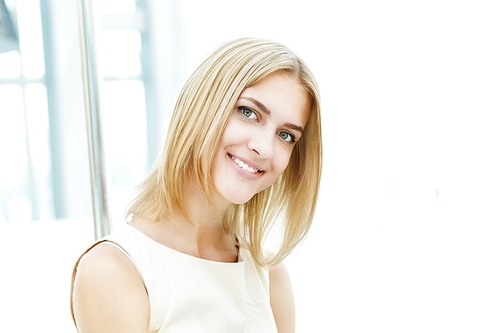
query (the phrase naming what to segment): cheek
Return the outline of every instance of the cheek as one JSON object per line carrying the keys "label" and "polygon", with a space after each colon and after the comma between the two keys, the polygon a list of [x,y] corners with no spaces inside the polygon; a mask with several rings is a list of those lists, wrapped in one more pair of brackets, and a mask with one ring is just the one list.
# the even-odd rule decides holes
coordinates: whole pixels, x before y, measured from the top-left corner
{"label": "cheek", "polygon": [[280,149],[275,155],[274,161],[275,169],[279,174],[283,173],[284,171],[287,167],[290,161],[292,150],[284,149]]}
{"label": "cheek", "polygon": [[234,142],[235,141],[239,141],[242,136],[244,132],[244,127],[236,121],[234,119],[230,118],[222,135],[220,143],[220,146],[224,146],[224,144],[230,144]]}

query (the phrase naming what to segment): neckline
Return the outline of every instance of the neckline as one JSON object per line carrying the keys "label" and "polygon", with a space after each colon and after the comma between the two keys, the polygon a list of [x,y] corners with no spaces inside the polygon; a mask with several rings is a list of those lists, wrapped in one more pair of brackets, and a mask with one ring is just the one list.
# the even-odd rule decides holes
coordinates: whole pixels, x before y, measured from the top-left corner
{"label": "neckline", "polygon": [[147,240],[151,244],[155,246],[170,252],[178,256],[182,256],[182,257],[201,262],[208,263],[227,265],[238,265],[243,264],[245,260],[242,255],[242,251],[246,250],[239,245],[238,248],[238,261],[234,262],[230,262],[218,261],[197,257],[174,249],[153,239],[144,233],[142,231],[126,222],[125,224],[125,228],[128,229],[137,234],[142,238]]}

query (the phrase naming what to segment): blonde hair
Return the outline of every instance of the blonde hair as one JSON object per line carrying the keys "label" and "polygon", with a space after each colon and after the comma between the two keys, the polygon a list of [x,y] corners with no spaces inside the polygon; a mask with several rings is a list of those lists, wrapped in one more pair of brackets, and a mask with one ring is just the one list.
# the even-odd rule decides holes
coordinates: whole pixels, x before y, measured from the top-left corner
{"label": "blonde hair", "polygon": [[[302,136],[294,148],[287,168],[275,183],[268,188],[256,194],[246,204],[233,204],[224,215],[222,225],[236,236],[241,245],[247,247],[258,262],[262,265],[278,263],[284,259],[306,235],[312,222],[318,195],[322,162],[322,149],[319,93],[315,79],[303,61],[283,45],[269,40],[253,38],[242,38],[221,45],[195,70],[182,89],[175,105],[163,150],[148,176],[137,188],[136,196],[127,209],[126,215],[139,216],[157,221],[177,210],[186,215],[183,205],[186,199],[183,190],[190,181],[198,181],[207,198],[212,199],[213,187],[209,173],[213,157],[230,115],[240,95],[244,89],[255,84],[272,73],[281,72],[296,78],[304,88],[310,100],[310,115]],[[278,250],[271,255],[265,255],[264,243],[271,233],[276,230],[280,232]]]}

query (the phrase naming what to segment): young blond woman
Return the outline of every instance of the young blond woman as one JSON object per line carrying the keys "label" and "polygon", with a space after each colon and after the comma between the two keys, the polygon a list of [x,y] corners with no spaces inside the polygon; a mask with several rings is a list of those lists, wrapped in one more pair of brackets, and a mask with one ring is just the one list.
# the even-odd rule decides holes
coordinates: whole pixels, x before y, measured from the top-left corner
{"label": "young blond woman", "polygon": [[291,283],[283,261],[306,235],[313,219],[319,188],[322,159],[319,92],[314,77],[304,62],[282,44],[263,39],[243,38],[221,45],[201,64],[187,81],[176,103],[163,150],[147,178],[138,186],[136,195],[126,211],[127,223],[124,228],[114,232],[93,244],[78,260],[73,274],[71,304],[75,324],[80,333],[173,332],[259,332],[295,332],[295,313]]}

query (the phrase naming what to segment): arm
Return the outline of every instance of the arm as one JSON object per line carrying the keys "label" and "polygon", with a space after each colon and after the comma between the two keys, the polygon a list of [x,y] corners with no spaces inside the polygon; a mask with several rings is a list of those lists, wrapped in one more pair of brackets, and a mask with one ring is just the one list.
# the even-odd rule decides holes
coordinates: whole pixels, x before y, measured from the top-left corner
{"label": "arm", "polygon": [[110,333],[119,332],[123,333],[132,332],[136,333],[147,332],[150,312],[147,293],[137,269],[127,256],[114,246],[106,244],[100,244],[83,256],[78,266],[73,288],[73,308],[78,331],[82,333],[92,333],[103,332]]}
{"label": "arm", "polygon": [[291,283],[288,272],[284,264],[280,263],[278,265],[271,267],[269,271],[270,283],[270,293],[271,305],[278,330],[279,333],[291,333],[295,332],[295,309],[293,293]]}

